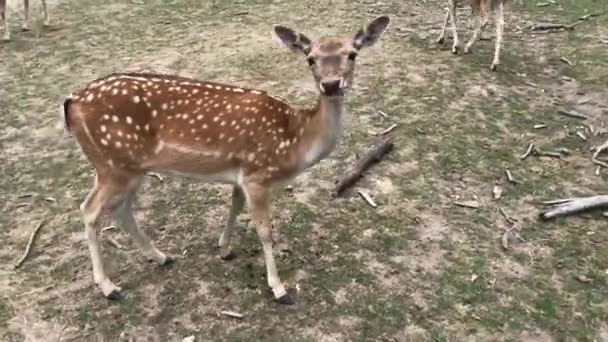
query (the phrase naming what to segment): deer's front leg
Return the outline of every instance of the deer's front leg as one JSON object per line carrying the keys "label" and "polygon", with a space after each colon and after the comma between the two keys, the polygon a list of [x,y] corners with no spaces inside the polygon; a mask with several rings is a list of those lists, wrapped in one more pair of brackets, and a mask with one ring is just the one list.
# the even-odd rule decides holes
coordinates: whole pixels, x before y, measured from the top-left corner
{"label": "deer's front leg", "polygon": [[448,12],[452,30],[453,34],[453,42],[452,53],[454,54],[458,54],[460,50],[460,42],[457,30],[457,21],[456,4],[455,0],[448,0],[448,5],[449,9]]}
{"label": "deer's front leg", "polygon": [[268,190],[263,186],[256,184],[247,184],[244,189],[248,204],[250,208],[253,220],[262,245],[267,272],[268,285],[271,287],[275,298],[279,303],[289,305],[296,303],[287,292],[278,275],[272,249],[272,225],[270,219],[268,201]]}

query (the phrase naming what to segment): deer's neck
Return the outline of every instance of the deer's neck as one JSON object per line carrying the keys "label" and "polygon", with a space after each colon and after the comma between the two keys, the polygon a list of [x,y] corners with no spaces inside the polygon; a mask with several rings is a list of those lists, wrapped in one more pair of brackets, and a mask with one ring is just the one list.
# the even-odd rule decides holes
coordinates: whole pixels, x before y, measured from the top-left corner
{"label": "deer's neck", "polygon": [[328,155],[334,149],[342,131],[341,123],[343,110],[343,97],[331,97],[320,96],[319,100],[314,108],[305,111],[309,118],[308,122],[305,126],[304,137],[300,151],[301,158],[300,162],[301,168],[306,168],[315,164]]}

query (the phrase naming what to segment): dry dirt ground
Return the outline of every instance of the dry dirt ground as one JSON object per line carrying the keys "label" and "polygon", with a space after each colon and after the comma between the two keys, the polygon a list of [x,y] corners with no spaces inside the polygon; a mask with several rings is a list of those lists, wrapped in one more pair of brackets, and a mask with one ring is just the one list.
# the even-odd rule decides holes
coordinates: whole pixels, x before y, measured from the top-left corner
{"label": "dry dirt ground", "polygon": [[[38,1],[32,1],[35,23],[33,32],[19,32],[20,13],[10,17],[13,40],[0,46],[0,340],[8,341],[177,340],[193,335],[199,340],[372,341],[608,341],[608,230],[601,212],[540,223],[536,216],[543,200],[607,192],[605,170],[596,175],[588,149],[606,139],[604,126],[608,112],[608,49],[601,39],[608,39],[608,3],[604,0],[560,0],[539,8],[536,1],[515,1],[508,8],[503,64],[498,73],[489,72],[494,28],[491,24],[470,56],[452,56],[449,46],[434,45],[444,13],[444,1],[250,0],[66,1],[51,2],[52,28],[41,28]],[[147,264],[126,234],[118,229],[103,232],[103,246],[110,276],[126,291],[123,301],[106,301],[94,285],[78,207],[92,184],[92,170],[72,139],[65,137],[57,124],[60,98],[89,80],[119,70],[167,72],[261,88],[299,104],[311,103],[316,93],[305,60],[280,47],[271,34],[274,22],[292,25],[313,37],[329,34],[351,34],[375,15],[390,14],[393,22],[379,44],[360,55],[356,84],[348,98],[344,137],[333,155],[294,181],[292,193],[277,189],[273,206],[279,274],[296,292],[298,304],[289,308],[274,303],[267,289],[259,243],[246,214],[241,217],[236,242],[237,260],[219,261],[216,243],[228,211],[229,188],[172,178],[162,183],[149,177],[136,205],[138,220],[163,251],[184,257],[166,268]],[[395,123],[399,125],[393,132],[396,150],[356,186],[368,190],[380,206],[371,209],[352,189],[343,198],[331,199],[334,178],[353,162],[358,151],[379,139],[372,134]],[[532,34],[528,26],[540,22],[571,22],[588,13],[607,13],[588,19],[569,32]],[[561,160],[541,157],[519,158],[530,141],[545,150],[567,149],[572,153]],[[29,258],[16,272],[11,266],[22,254],[31,231],[42,220],[46,220]],[[580,111],[590,118],[585,121],[558,115],[558,108]],[[220,316],[221,309],[244,313],[241,320]],[[478,208],[459,208],[457,201],[477,201]],[[520,183],[507,183],[503,170],[509,169]],[[504,195],[498,200],[492,199],[493,186],[502,187]],[[509,249],[502,248],[501,236],[509,230]],[[459,10],[462,33],[466,9]],[[510,224],[499,209],[515,222]],[[573,65],[559,60],[565,56]]]}

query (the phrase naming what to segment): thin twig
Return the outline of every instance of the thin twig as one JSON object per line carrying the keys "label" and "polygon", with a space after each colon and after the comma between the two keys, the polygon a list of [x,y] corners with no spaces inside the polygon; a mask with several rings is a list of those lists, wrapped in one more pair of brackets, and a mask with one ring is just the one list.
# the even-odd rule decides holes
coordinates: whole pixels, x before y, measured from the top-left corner
{"label": "thin twig", "polygon": [[241,319],[245,316],[237,312],[225,310],[224,310],[219,313],[221,314],[229,317]]}
{"label": "thin twig", "polygon": [[561,61],[569,65],[569,66],[573,66],[574,65],[570,60],[565,57],[561,56],[563,57],[560,57],[560,61]]}
{"label": "thin twig", "polygon": [[116,229],[116,226],[112,225],[110,226],[108,226],[101,229],[100,234],[106,231]]}
{"label": "thin twig", "polygon": [[106,240],[114,247],[118,249],[123,249],[122,245],[120,244],[114,239],[110,237],[107,237]]}
{"label": "thin twig", "polygon": [[362,190],[358,190],[359,195],[371,206],[375,208],[378,206],[367,192]]}
{"label": "thin twig", "polygon": [[382,136],[387,134],[394,130],[398,125],[399,124],[393,124],[386,129],[380,132],[374,133],[372,134],[378,136]]}
{"label": "thin twig", "polygon": [[157,179],[162,183],[164,183],[164,177],[157,173],[147,173],[146,175]]}
{"label": "thin twig", "polygon": [[520,182],[515,179],[510,171],[511,170],[506,169],[505,172],[507,179],[510,183],[517,184]]}
{"label": "thin twig", "polygon": [[536,124],[538,125],[534,125],[533,128],[536,129],[542,129],[547,127],[547,125],[545,124]]}
{"label": "thin twig", "polygon": [[383,117],[386,118],[390,117],[384,112],[380,110],[379,109],[378,114],[379,114]]}
{"label": "thin twig", "polygon": [[514,224],[515,222],[515,220],[508,216],[502,207],[498,207],[498,210],[499,212],[505,219],[509,224]]}
{"label": "thin twig", "polygon": [[576,135],[580,137],[581,139],[586,141],[587,139],[588,138],[584,135],[585,134],[579,131],[578,132],[577,130]]}
{"label": "thin twig", "polygon": [[584,120],[588,119],[588,117],[580,113],[573,111],[567,111],[563,109],[558,110],[558,112],[559,114],[575,118]]}
{"label": "thin twig", "polygon": [[24,262],[29,255],[30,254],[33,243],[39,231],[46,222],[47,221],[43,219],[36,227],[31,234],[27,245],[23,255],[16,263],[13,268],[16,269],[20,267]]}
{"label": "thin twig", "polygon": [[535,149],[535,145],[532,143],[530,143],[526,151],[520,158],[521,160],[525,160],[526,158],[532,154]]}

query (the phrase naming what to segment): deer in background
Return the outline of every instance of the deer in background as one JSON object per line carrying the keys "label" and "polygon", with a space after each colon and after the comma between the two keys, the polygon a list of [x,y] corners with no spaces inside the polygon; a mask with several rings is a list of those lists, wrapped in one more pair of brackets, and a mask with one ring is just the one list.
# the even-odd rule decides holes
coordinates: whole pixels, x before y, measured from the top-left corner
{"label": "deer in background", "polygon": [[[8,25],[8,21],[6,9],[7,7],[7,0],[0,0],[0,19],[3,21],[4,33],[2,37],[2,41],[10,41],[10,31]],[[23,0],[24,8],[24,18],[22,26],[22,31],[29,31],[30,29],[29,0]],[[50,20],[48,14],[46,0],[40,0],[41,2],[44,18],[43,26],[50,26]]]}
{"label": "deer in background", "polygon": [[82,151],[96,170],[93,188],[80,207],[93,269],[93,278],[106,298],[119,298],[121,289],[105,274],[97,232],[99,217],[109,212],[132,237],[139,248],[147,258],[160,264],[170,263],[174,259],[160,251],[137,225],[131,210],[131,204],[146,172],[154,172],[192,177],[208,182],[232,184],[232,203],[225,226],[218,242],[222,259],[231,258],[230,239],[237,216],[247,204],[262,245],[269,285],[277,302],[291,305],[295,302],[287,292],[278,275],[272,248],[272,228],[269,207],[270,190],[273,185],[290,180],[328,155],[335,147],[340,135],[344,96],[353,83],[355,63],[359,51],[376,43],[388,26],[390,19],[382,15],[370,22],[367,27],[346,38],[322,38],[314,42],[304,35],[284,26],[275,26],[274,31],[280,40],[292,50],[306,57],[319,93],[317,103],[312,108],[295,108],[263,91],[169,75],[138,73],[114,74],[95,80],[64,101],[62,113],[64,126],[75,138]]}
{"label": "deer in background", "polygon": [[[466,44],[464,48],[464,53],[470,53],[473,45],[479,37],[488,22],[489,11],[495,10],[495,23],[496,29],[495,48],[493,60],[490,69],[495,72],[500,62],[500,52],[503,39],[504,23],[504,5],[509,0],[467,0],[472,9],[472,13],[476,21],[472,36]],[[437,44],[443,44],[445,40],[445,34],[449,20],[451,24],[453,39],[452,53],[458,54],[461,48],[459,37],[457,32],[456,15],[456,3],[461,0],[447,0],[448,6],[448,10],[446,14],[440,34],[437,40]]]}

